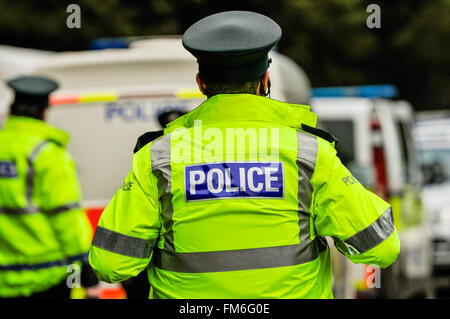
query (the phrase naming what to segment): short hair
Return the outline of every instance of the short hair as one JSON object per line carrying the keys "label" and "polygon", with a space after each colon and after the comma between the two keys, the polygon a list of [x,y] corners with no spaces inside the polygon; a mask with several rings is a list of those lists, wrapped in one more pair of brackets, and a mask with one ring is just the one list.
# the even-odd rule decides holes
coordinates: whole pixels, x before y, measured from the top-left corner
{"label": "short hair", "polygon": [[44,114],[46,107],[42,105],[39,105],[20,102],[14,102],[10,107],[10,115],[21,116],[29,117],[32,118],[42,120],[44,119]]}
{"label": "short hair", "polygon": [[254,80],[244,82],[230,83],[224,83],[213,81],[203,78],[200,73],[200,77],[201,77],[206,86],[206,96],[209,98],[215,95],[222,94],[257,94],[258,86],[261,80],[260,77]]}

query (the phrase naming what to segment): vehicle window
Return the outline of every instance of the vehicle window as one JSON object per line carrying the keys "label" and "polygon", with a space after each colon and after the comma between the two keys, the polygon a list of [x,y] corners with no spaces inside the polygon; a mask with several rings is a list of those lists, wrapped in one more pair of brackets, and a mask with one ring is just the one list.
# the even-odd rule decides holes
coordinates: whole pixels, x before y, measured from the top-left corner
{"label": "vehicle window", "polygon": [[443,183],[450,180],[450,146],[449,148],[435,149],[422,149],[418,152],[420,158],[426,184],[438,184]]}
{"label": "vehicle window", "polygon": [[398,131],[400,135],[401,143],[401,151],[400,149],[402,162],[403,171],[402,173],[405,178],[405,182],[410,182],[410,176],[409,172],[410,162],[410,158],[408,150],[408,146],[409,140],[408,127],[407,123],[405,123],[401,121],[396,121],[395,123]]}
{"label": "vehicle window", "polygon": [[319,126],[333,135],[338,141],[336,151],[337,149],[337,154],[343,164],[346,166],[351,162],[355,162],[355,143],[354,124],[352,120],[320,120]]}

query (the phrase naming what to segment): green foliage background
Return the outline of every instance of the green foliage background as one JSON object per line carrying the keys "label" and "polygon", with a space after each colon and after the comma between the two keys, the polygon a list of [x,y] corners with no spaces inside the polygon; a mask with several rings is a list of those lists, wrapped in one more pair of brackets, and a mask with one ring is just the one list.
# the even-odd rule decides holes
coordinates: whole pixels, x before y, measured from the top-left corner
{"label": "green foliage background", "polygon": [[[388,1],[366,0],[279,0],[263,1],[259,0],[221,1],[193,0],[150,0],[144,1],[98,0],[65,1],[59,0],[0,0],[0,44],[4,44],[60,51],[89,49],[91,40],[102,37],[114,37],[182,34],[192,23],[209,14],[229,10],[249,10],[262,13],[274,19],[283,28],[283,36],[277,49],[294,59],[308,74],[314,86],[352,85],[390,83],[398,86],[401,97],[411,101],[417,110],[450,108],[450,0],[395,0]],[[78,3],[82,9],[81,29],[67,29],[66,24],[67,15],[66,8],[69,3]],[[370,29],[366,28],[367,7],[371,2],[381,6],[381,29]]]}

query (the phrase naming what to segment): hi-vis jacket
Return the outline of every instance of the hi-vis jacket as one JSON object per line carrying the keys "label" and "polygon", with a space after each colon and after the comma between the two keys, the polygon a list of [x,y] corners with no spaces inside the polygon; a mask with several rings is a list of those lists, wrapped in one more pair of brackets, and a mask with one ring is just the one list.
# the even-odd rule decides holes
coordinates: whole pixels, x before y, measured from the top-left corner
{"label": "hi-vis jacket", "polygon": [[18,116],[10,116],[0,133],[0,297],[28,296],[35,292],[43,291],[59,283],[68,276],[67,265],[88,257],[92,231],[88,220],[80,206],[80,191],[74,163],[64,147],[69,141],[68,134],[39,120]]}
{"label": "hi-vis jacket", "polygon": [[390,205],[363,187],[340,162],[332,143],[304,131],[301,127],[315,127],[316,115],[306,106],[289,104],[263,97],[245,94],[223,94],[210,98],[193,111],[170,123],[164,135],[143,147],[133,156],[132,170],[103,213],[93,239],[89,260],[100,279],[109,282],[118,282],[134,276],[147,269],[152,291],[150,297],[159,298],[332,298],[331,285],[332,276],[330,251],[323,236],[333,236],[337,248],[355,263],[375,264],[385,268],[394,262],[399,252],[399,237],[394,227]]}

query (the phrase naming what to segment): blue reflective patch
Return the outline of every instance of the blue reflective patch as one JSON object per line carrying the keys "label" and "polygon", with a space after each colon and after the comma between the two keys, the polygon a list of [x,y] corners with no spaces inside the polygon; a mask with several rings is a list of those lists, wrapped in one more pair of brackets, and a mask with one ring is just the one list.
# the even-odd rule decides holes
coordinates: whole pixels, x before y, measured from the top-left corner
{"label": "blue reflective patch", "polygon": [[16,164],[17,163],[13,162],[0,161],[0,177],[3,178],[15,178],[18,176],[17,173]]}
{"label": "blue reflective patch", "polygon": [[224,163],[217,163],[190,165],[185,167],[185,193],[187,201],[198,200],[228,198],[248,197],[269,198],[283,198],[284,194],[284,177],[283,164],[279,162],[226,162]]}

